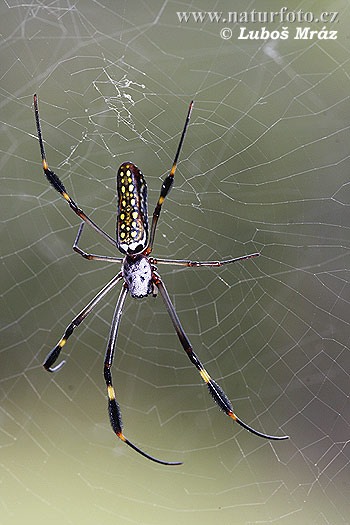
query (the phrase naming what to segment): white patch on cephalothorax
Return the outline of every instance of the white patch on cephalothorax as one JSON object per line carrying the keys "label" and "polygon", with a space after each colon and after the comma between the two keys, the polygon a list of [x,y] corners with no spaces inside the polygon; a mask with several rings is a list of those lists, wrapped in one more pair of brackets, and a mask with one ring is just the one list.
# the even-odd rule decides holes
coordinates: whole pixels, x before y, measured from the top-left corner
{"label": "white patch on cephalothorax", "polygon": [[127,256],[124,260],[122,270],[124,279],[129,289],[131,296],[135,298],[140,298],[152,294],[153,290],[152,279],[152,269],[148,260],[145,256],[140,255],[133,257]]}

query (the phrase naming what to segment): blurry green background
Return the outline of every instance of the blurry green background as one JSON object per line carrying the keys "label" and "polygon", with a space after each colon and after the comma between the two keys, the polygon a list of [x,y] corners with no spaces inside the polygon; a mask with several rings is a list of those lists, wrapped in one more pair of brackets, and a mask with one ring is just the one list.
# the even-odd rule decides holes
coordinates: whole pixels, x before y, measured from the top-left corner
{"label": "blurry green background", "polygon": [[[178,22],[176,11],[279,10],[284,3],[274,1],[230,1],[191,3],[168,1],[58,1],[29,4],[6,2],[1,7],[1,238],[0,493],[1,523],[103,523],[188,524],[231,523],[348,523],[349,467],[349,285],[347,280],[349,263],[349,4],[345,1],[289,1],[288,10],[339,11],[336,40],[238,40],[239,25],[231,24],[232,39],[220,38],[221,23]],[[184,461],[181,467],[165,467],[149,462],[121,443],[109,427],[102,367],[109,328],[118,291],[112,292],[93,316],[77,329],[62,352],[68,363],[56,376],[45,373],[41,364],[70,321],[120,267],[82,259],[70,250],[80,221],[49,185],[42,172],[32,105],[33,93],[37,91],[49,165],[58,173],[74,199],[108,234],[115,235],[115,179],[118,166],[128,159],[141,168],[148,182],[150,215],[158,196],[161,182],[171,166],[190,99],[196,101],[172,192],[166,201],[156,237],[154,256],[203,260],[228,258],[260,250],[261,257],[219,269],[185,269],[163,266],[159,268],[189,338],[206,368],[227,392],[239,417],[258,430],[292,437],[288,442],[268,442],[250,434],[221,414],[181,348],[160,298],[127,302],[120,329],[114,366],[114,381],[123,414],[126,436],[146,451],[163,459]],[[81,247],[95,253],[117,255],[103,239],[85,227]],[[282,29],[278,23],[265,25],[269,29]],[[292,33],[298,24],[286,24]]]}

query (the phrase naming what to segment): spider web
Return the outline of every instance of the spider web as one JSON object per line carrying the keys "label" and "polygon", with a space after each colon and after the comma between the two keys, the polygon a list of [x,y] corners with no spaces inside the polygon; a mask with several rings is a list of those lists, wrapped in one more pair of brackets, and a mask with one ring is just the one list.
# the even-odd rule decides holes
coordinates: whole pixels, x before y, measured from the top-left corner
{"label": "spider web", "polygon": [[[289,1],[288,10],[339,11],[338,40],[222,40],[219,34],[222,25],[215,23],[179,23],[176,12],[188,10],[242,11],[243,2],[189,4],[174,1],[108,2],[58,0],[51,2],[4,2],[1,11],[2,57],[2,177],[1,368],[1,523],[36,523],[38,516],[54,523],[103,523],[111,519],[119,523],[211,523],[214,518],[223,523],[348,523],[349,463],[349,282],[349,94],[348,4],[344,1]],[[116,215],[115,178],[118,166],[128,159],[141,168],[148,182],[150,215],[158,197],[161,183],[171,166],[190,99],[196,100],[172,191],[163,208],[153,255],[164,258],[203,260],[228,258],[259,251],[261,257],[221,268],[194,269],[158,266],[191,344],[213,378],[223,387],[240,419],[264,433],[292,436],[288,442],[267,442],[234,425],[214,405],[203,382],[181,348],[160,298],[127,302],[120,327],[114,367],[114,381],[123,416],[126,436],[146,451],[163,459],[184,461],[183,467],[164,467],[148,462],[117,440],[109,427],[102,364],[117,292],[111,292],[101,306],[76,331],[63,350],[67,365],[55,376],[43,372],[42,362],[71,320],[120,268],[83,259],[70,250],[80,221],[43,177],[31,98],[37,91],[49,165],[58,173],[72,197],[109,235],[114,235]],[[85,228],[80,245],[87,251],[115,256],[114,250],[95,233]],[[243,9],[278,10],[281,2],[252,2]]]}

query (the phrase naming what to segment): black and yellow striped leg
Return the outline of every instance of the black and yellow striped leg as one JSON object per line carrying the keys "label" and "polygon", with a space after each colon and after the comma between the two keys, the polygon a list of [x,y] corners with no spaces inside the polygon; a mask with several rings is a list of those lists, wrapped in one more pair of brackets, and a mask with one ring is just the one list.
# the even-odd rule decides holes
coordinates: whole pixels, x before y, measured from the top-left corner
{"label": "black and yellow striped leg", "polygon": [[52,186],[56,189],[68,203],[71,208],[81,219],[87,223],[96,231],[100,234],[109,242],[115,246],[117,246],[116,241],[105,232],[88,217],[78,206],[68,194],[63,184],[57,175],[53,171],[49,169],[45,153],[42,136],[39,116],[37,95],[34,93],[34,107],[37,131],[41,153],[43,168],[46,177]]}
{"label": "black and yellow striped leg", "polygon": [[281,440],[288,439],[290,436],[270,436],[257,431],[247,425],[242,421],[236,415],[228,398],[221,388],[210,376],[194,352],[190,343],[182,327],[178,317],[172,304],[166,289],[159,276],[155,272],[153,275],[153,281],[157,286],[162,297],[173,324],[182,346],[186,352],[190,360],[194,365],[207,385],[208,389],[214,400],[221,410],[247,430],[260,437],[272,440]]}
{"label": "black and yellow striped leg", "polygon": [[73,250],[84,258],[88,260],[97,260],[97,261],[113,263],[117,262],[121,263],[123,260],[122,258],[106,256],[97,255],[93,254],[89,254],[83,251],[78,245],[83,228],[83,227],[85,223],[84,220],[80,225],[76,238],[73,245]]}
{"label": "black and yellow striped leg", "polygon": [[181,260],[161,259],[150,257],[149,260],[151,264],[164,264],[177,265],[191,267],[220,267],[224,265],[232,263],[259,256],[261,254],[259,252],[247,255],[238,257],[233,259],[222,261],[197,261]]}
{"label": "black and yellow striped leg", "polygon": [[116,435],[125,443],[130,447],[143,456],[157,463],[168,465],[178,465],[183,464],[180,462],[169,462],[158,459],[146,453],[131,442],[123,435],[122,428],[122,421],[120,408],[116,400],[115,391],[112,382],[111,368],[113,361],[117,335],[123,307],[128,290],[127,285],[124,284],[118,299],[113,319],[108,343],[105,356],[104,367],[104,377],[106,382],[108,402],[108,409],[111,425]]}
{"label": "black and yellow striped leg", "polygon": [[161,189],[160,195],[156,206],[153,215],[152,223],[150,231],[149,243],[143,254],[148,255],[152,252],[157,223],[160,215],[162,205],[166,197],[170,191],[172,187],[174,180],[174,176],[179,156],[182,146],[189,122],[193,105],[193,101],[191,101],[186,119],[180,140],[176,153],[174,160],[173,165],[169,174],[164,180]]}
{"label": "black and yellow striped leg", "polygon": [[63,361],[53,368],[52,366],[58,358],[62,348],[66,343],[68,339],[72,334],[75,328],[81,324],[81,323],[106,294],[122,279],[122,274],[120,271],[118,275],[113,278],[90,302],[69,325],[66,329],[63,336],[55,347],[50,353],[47,357],[43,365],[46,370],[50,372],[55,372],[61,368],[65,363],[65,361]]}

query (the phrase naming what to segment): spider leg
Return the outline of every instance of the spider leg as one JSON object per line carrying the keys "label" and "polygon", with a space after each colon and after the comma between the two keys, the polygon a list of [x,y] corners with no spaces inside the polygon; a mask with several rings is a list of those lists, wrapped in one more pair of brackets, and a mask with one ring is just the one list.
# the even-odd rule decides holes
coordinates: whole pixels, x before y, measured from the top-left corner
{"label": "spider leg", "polygon": [[64,360],[53,368],[51,366],[55,363],[59,356],[62,348],[66,343],[68,339],[72,334],[75,328],[81,324],[81,323],[92,310],[100,301],[122,278],[122,273],[120,272],[105,286],[73,320],[67,327],[63,336],[54,348],[47,357],[43,365],[46,370],[50,372],[55,372],[61,368],[65,364]]}
{"label": "spider leg", "polygon": [[163,264],[168,264],[184,266],[191,267],[219,267],[228,264],[251,258],[256,257],[260,255],[260,252],[251,254],[224,261],[198,261],[178,260],[164,259],[152,258],[154,257],[149,258],[150,263],[157,265],[158,263]]}
{"label": "spider leg", "polygon": [[221,410],[223,410],[226,414],[243,427],[252,433],[260,437],[272,440],[281,440],[288,439],[290,436],[273,436],[261,433],[255,430],[243,422],[233,411],[232,405],[224,392],[221,388],[210,376],[194,352],[190,343],[182,327],[178,317],[172,304],[166,289],[158,274],[153,273],[153,279],[162,297],[181,344],[188,356],[190,360],[198,370],[202,378],[207,385],[208,389],[214,400]]}
{"label": "spider leg", "polygon": [[126,444],[140,454],[154,462],[166,465],[178,465],[183,464],[180,462],[169,462],[158,459],[148,454],[129,441],[122,433],[122,421],[120,408],[116,400],[115,391],[112,382],[111,368],[113,360],[118,329],[123,307],[128,290],[126,284],[124,284],[119,296],[113,319],[108,343],[105,356],[104,367],[104,376],[107,388],[108,404],[108,409],[111,425],[116,435]]}
{"label": "spider leg", "polygon": [[121,258],[107,256],[103,256],[85,253],[82,249],[78,247],[78,243],[85,223],[84,220],[80,225],[76,238],[73,245],[73,250],[84,258],[90,260],[96,260],[100,261],[113,263],[116,262],[120,262],[120,263],[124,260]]}
{"label": "spider leg", "polygon": [[154,211],[153,216],[148,246],[144,252],[145,255],[149,255],[152,251],[156,228],[160,213],[163,202],[170,191],[172,187],[174,180],[174,176],[179,156],[182,146],[187,129],[193,105],[193,101],[191,101],[187,115],[182,133],[171,170],[168,176],[164,180],[161,189],[160,195],[156,206]]}
{"label": "spider leg", "polygon": [[53,171],[49,169],[45,153],[42,136],[39,116],[37,95],[34,93],[34,107],[37,131],[41,153],[43,168],[46,177],[50,183],[62,196],[66,200],[73,211],[84,221],[88,224],[114,246],[116,246],[116,241],[105,232],[85,214],[68,194],[63,184],[57,175]]}

